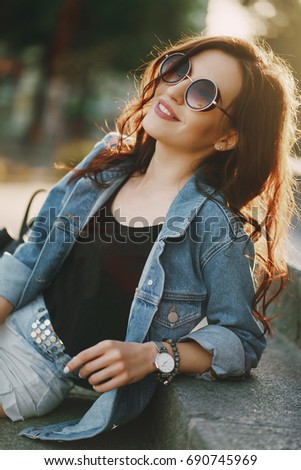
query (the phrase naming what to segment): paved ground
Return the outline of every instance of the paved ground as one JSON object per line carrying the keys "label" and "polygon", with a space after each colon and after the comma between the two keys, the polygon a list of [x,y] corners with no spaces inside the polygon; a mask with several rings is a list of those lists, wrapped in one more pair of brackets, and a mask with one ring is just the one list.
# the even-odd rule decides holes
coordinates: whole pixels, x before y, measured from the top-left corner
{"label": "paved ground", "polygon": [[131,422],[123,426],[116,428],[110,432],[106,432],[93,438],[73,441],[69,442],[47,441],[42,441],[34,439],[29,439],[23,436],[19,436],[19,432],[28,427],[35,427],[47,425],[82,417],[89,408],[93,402],[83,396],[84,389],[79,389],[71,392],[70,396],[54,411],[42,417],[29,419],[24,422],[20,421],[13,423],[7,419],[0,419],[0,451],[9,449],[20,450],[70,450],[75,449],[79,450],[98,449],[115,450],[134,449],[152,449],[151,437],[149,431],[147,421],[143,415]]}

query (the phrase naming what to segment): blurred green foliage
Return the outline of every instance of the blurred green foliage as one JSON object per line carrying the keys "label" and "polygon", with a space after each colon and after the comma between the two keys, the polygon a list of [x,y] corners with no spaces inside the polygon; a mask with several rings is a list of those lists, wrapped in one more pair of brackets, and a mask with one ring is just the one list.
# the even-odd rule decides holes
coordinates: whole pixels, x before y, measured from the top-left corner
{"label": "blurred green foliage", "polygon": [[[44,155],[56,155],[57,160],[68,160],[68,154],[81,154],[80,139],[85,143],[94,141],[101,136],[98,129],[108,120],[111,127],[117,114],[133,90],[132,79],[128,81],[126,75],[150,59],[149,53],[153,46],[175,41],[182,35],[197,33],[204,30],[208,0],[47,0],[10,0],[1,4],[0,25],[0,119],[2,123],[0,130],[1,140],[23,146],[20,153],[20,159],[24,159],[24,146],[42,145],[49,150],[43,153],[46,165],[49,158]],[[265,35],[274,50],[289,59],[299,80],[301,76],[301,63],[299,49],[301,42],[301,0],[239,0],[258,21],[265,25]],[[0,149],[4,155],[9,154],[2,145]],[[29,162],[31,153],[30,147],[26,153]]]}
{"label": "blurred green foliage", "polygon": [[69,138],[89,137],[95,121],[102,124],[107,117],[111,123],[117,113],[114,100],[127,98],[126,72],[134,70],[149,59],[148,54],[153,45],[160,46],[161,40],[165,43],[177,40],[181,35],[196,32],[191,21],[193,9],[203,13],[199,31],[203,29],[208,0],[125,0],[52,0],[48,1],[32,0],[11,0],[2,3],[0,19],[0,118],[5,117],[5,124],[0,131],[1,137],[14,138],[24,143],[36,144],[43,141],[59,143]]}
{"label": "blurred green foliage", "polygon": [[55,55],[73,55],[75,61],[77,56],[81,63],[86,58],[87,62],[124,71],[137,66],[137,61],[144,58],[152,45],[158,42],[158,38],[165,41],[178,39],[181,33],[190,33],[191,25],[187,15],[195,8],[207,8],[207,1],[189,0],[155,0],[149,1],[135,0],[54,0],[43,2],[39,0],[11,0],[2,4],[0,19],[1,42],[5,42],[11,54],[17,54],[22,51],[28,46],[38,45],[42,47],[50,68],[55,66]]}

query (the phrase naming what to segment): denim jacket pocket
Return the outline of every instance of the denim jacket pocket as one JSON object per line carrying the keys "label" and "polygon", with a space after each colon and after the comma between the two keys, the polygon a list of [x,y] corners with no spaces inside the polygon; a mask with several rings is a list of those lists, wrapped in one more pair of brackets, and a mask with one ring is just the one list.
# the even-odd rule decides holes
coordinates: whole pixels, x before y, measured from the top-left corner
{"label": "denim jacket pocket", "polygon": [[189,333],[201,320],[204,315],[202,312],[202,303],[205,301],[206,295],[199,295],[180,293],[164,292],[159,305],[158,310],[154,316],[150,330],[150,338],[155,339],[170,338],[175,340],[184,335]]}

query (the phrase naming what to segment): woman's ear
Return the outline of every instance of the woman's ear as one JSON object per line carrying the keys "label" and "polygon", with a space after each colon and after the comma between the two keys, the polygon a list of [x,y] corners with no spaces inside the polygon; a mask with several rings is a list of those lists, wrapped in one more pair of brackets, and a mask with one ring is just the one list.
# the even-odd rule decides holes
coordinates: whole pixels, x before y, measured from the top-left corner
{"label": "woman's ear", "polygon": [[238,142],[238,133],[236,129],[231,129],[226,135],[222,137],[214,144],[214,148],[218,151],[225,151],[234,149],[237,146]]}

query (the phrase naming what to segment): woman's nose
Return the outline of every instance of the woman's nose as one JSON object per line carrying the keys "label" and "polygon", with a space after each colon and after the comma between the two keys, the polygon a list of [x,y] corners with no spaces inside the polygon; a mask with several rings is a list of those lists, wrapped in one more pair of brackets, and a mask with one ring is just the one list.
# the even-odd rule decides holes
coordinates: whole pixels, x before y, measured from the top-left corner
{"label": "woman's nose", "polygon": [[185,92],[189,84],[188,81],[188,77],[185,78],[185,79],[178,83],[177,84],[169,85],[167,89],[167,94],[170,98],[174,100],[179,104],[183,104],[184,102],[184,98]]}

